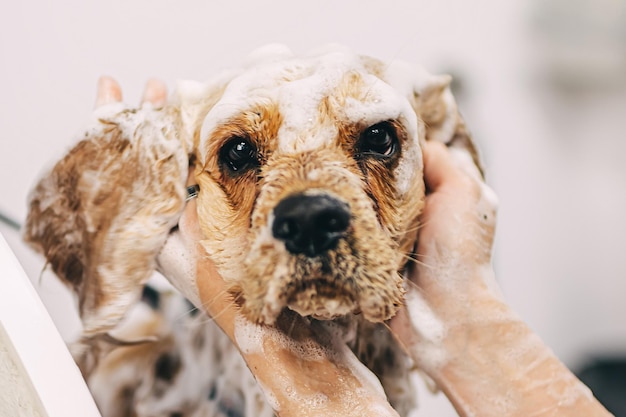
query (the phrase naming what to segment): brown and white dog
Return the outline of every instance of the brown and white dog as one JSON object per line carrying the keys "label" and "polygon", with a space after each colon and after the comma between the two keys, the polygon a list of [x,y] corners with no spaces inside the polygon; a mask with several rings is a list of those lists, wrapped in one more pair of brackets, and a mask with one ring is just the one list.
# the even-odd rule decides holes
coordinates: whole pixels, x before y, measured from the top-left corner
{"label": "brown and white dog", "polygon": [[[182,211],[188,160],[193,162],[200,189],[197,214],[206,240],[201,242],[227,283],[244,316],[256,323],[273,324],[286,308],[313,319],[338,322],[351,336],[346,341],[359,357],[380,379],[393,406],[404,416],[415,407],[409,376],[410,364],[382,323],[394,316],[403,302],[403,272],[412,251],[425,194],[420,143],[430,139],[467,149],[477,163],[476,154],[449,89],[450,77],[430,75],[420,68],[399,62],[386,63],[335,47],[297,58],[283,47],[272,46],[256,52],[244,68],[225,73],[206,84],[184,82],[164,108],[124,109],[113,105],[97,111],[94,122],[74,148],[37,185],[31,196],[25,239],[44,254],[56,274],[78,293],[84,332],[76,356],[105,415],[234,415],[261,416],[273,413],[253,387],[254,382],[245,365],[212,324],[194,317],[188,320],[200,323],[181,331],[172,321],[171,305],[143,316],[144,331],[130,324],[117,333],[127,340],[158,335],[160,341],[110,350],[110,332],[136,303],[144,284],[156,268],[156,256]],[[175,389],[174,384],[196,387],[194,395]],[[224,370],[224,356],[231,358],[232,366]],[[202,363],[206,372],[193,371]]]}

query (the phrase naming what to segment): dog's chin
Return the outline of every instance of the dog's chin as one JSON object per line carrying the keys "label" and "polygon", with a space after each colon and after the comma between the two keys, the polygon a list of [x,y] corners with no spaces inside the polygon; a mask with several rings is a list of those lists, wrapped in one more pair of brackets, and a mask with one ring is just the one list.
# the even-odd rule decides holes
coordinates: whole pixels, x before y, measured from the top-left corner
{"label": "dog's chin", "polygon": [[231,281],[234,285],[233,293],[239,301],[242,313],[247,319],[260,324],[273,324],[284,310],[291,310],[302,316],[323,320],[331,320],[351,314],[361,314],[365,320],[372,322],[382,322],[391,318],[402,304],[404,295],[402,276],[398,272],[398,254],[393,242],[384,241],[384,237],[371,233],[360,237],[349,236],[339,241],[337,247],[317,256],[312,257],[288,252],[282,245],[272,240],[253,245],[246,258],[239,279]]}
{"label": "dog's chin", "polygon": [[304,317],[309,316],[321,320],[331,320],[352,313],[358,312],[358,306],[348,289],[342,287],[334,282],[330,282],[323,279],[318,279],[306,283],[303,288],[287,296],[287,307]]}
{"label": "dog's chin", "polygon": [[270,285],[270,289],[252,298],[243,288],[237,287],[237,297],[240,301],[241,312],[248,319],[255,323],[271,325],[275,323],[278,317],[287,310],[293,311],[303,317],[309,317],[319,320],[332,320],[349,315],[362,314],[363,318],[371,322],[382,322],[394,316],[403,301],[403,292],[401,284],[391,285],[394,280],[399,279],[399,275],[395,274],[386,278],[379,277],[380,281],[391,284],[380,286],[378,291],[368,286],[355,285],[360,279],[337,279],[337,275],[332,277],[322,276],[306,279],[292,277],[287,282],[283,281],[281,285]]}
{"label": "dog's chin", "polygon": [[332,320],[346,315],[360,313],[360,307],[355,295],[354,289],[334,278],[321,276],[314,278],[305,279],[293,277],[278,288],[274,286],[258,298],[246,297],[245,293],[239,298],[243,301],[241,305],[243,314],[251,321],[261,324],[274,324],[278,317],[286,310],[290,310],[304,317],[309,317],[319,320]]}

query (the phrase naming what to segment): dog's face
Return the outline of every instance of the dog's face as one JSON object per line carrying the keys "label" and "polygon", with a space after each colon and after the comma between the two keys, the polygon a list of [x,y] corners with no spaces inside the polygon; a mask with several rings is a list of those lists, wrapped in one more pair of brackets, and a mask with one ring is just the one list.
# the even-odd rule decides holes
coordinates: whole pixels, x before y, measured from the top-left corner
{"label": "dog's face", "polygon": [[[425,140],[436,140],[467,149],[478,164],[474,149],[448,87],[450,77],[433,75],[398,61],[390,64],[340,51],[297,59],[281,50],[278,54],[265,54],[245,70],[227,73],[206,84],[182,84],[173,99],[163,108],[126,109],[119,103],[99,109],[87,130],[79,135],[76,145],[42,178],[31,193],[29,214],[24,229],[25,240],[45,255],[55,273],[77,293],[84,327],[77,358],[85,375],[112,346],[108,331],[115,327],[141,293],[143,285],[157,266],[157,258],[182,212],[189,150],[193,151],[197,180],[201,188],[198,200],[198,218],[206,239],[201,243],[228,283],[244,314],[255,322],[273,323],[284,308],[325,320],[357,311],[374,323],[393,317],[403,299],[401,272],[413,247],[424,196],[420,145]],[[173,282],[196,303],[200,302],[193,282]],[[170,263],[186,262],[188,258],[181,255]]]}
{"label": "dog's face", "polygon": [[326,319],[360,311],[366,319],[375,322],[386,320],[395,314],[403,299],[401,270],[413,245],[424,195],[420,141],[425,139],[424,125],[417,108],[428,104],[429,117],[441,124],[451,112],[441,99],[448,82],[447,78],[410,74],[419,80],[406,79],[408,69],[341,52],[302,58],[264,59],[229,81],[204,119],[198,137],[196,174],[201,190],[198,203],[201,226],[206,239],[203,244],[240,301],[243,313],[254,322],[272,323],[286,306],[301,314]]}

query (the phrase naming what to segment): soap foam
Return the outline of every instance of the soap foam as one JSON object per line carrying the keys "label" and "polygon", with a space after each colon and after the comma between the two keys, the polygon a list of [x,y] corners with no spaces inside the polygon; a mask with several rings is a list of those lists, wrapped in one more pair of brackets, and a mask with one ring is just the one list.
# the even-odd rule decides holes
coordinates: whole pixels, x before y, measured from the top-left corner
{"label": "soap foam", "polygon": [[251,322],[241,315],[237,315],[235,322],[235,340],[241,351],[246,354],[264,354],[264,341],[270,340],[281,348],[289,351],[296,355],[299,359],[306,361],[321,361],[330,356],[329,350],[310,339],[306,339],[302,341],[296,341],[273,327],[258,325]]}
{"label": "soap foam", "polygon": [[412,326],[419,334],[419,343],[408,347],[412,352],[412,356],[419,359],[421,366],[427,370],[437,369],[444,365],[448,360],[443,343],[448,330],[446,326],[432,310],[426,301],[415,286],[409,286],[405,296],[405,303]]}
{"label": "soap foam", "polygon": [[347,333],[345,328],[331,321],[317,322],[328,334],[332,348],[333,358],[336,362],[346,366],[361,384],[364,388],[368,388],[371,396],[372,391],[376,392],[384,397],[385,393],[381,383],[377,376],[372,373],[355,355],[345,342],[348,339],[356,337],[351,331]]}
{"label": "soap foam", "polygon": [[[278,133],[279,150],[286,152],[298,152],[311,151],[335,140],[338,133],[336,120],[320,120],[320,109],[324,100],[338,94],[345,76],[351,72],[360,73],[362,80],[361,94],[365,97],[357,100],[347,97],[345,104],[335,106],[339,114],[334,115],[341,122],[363,125],[373,124],[387,120],[400,120],[408,132],[413,148],[418,149],[405,156],[405,165],[414,168],[422,159],[417,145],[418,133],[416,116],[407,97],[412,96],[414,86],[426,83],[431,79],[417,71],[419,81],[413,80],[400,92],[377,77],[368,73],[359,56],[342,48],[330,47],[304,58],[296,58],[284,47],[272,46],[256,52],[250,60],[254,65],[245,69],[228,83],[221,98],[210,111],[202,124],[201,133],[201,155],[207,154],[206,143],[211,132],[237,114],[265,103],[278,103],[283,121]],[[399,192],[409,187],[404,184]],[[402,173],[408,169],[403,166]]]}

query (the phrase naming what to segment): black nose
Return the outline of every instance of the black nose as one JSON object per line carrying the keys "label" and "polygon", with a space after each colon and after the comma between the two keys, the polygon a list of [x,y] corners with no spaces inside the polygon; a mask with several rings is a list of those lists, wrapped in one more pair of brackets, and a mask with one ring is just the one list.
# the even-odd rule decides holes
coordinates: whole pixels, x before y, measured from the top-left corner
{"label": "black nose", "polygon": [[274,219],[272,230],[274,237],[285,242],[286,248],[293,254],[304,254],[310,257],[316,256],[328,250],[335,248],[340,238],[348,228],[350,219],[349,205],[327,195],[312,195],[296,194],[283,199],[274,209]]}

